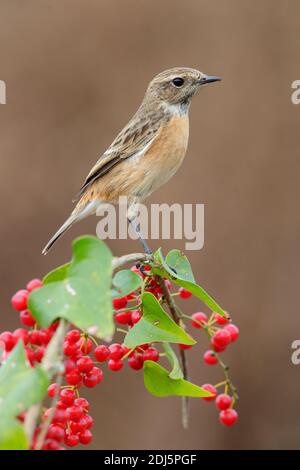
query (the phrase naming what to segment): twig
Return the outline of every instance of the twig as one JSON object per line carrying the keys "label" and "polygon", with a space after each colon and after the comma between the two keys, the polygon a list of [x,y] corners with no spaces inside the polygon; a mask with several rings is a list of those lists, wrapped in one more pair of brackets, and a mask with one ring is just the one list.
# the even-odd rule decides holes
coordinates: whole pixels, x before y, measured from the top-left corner
{"label": "twig", "polygon": [[149,259],[151,259],[151,255],[149,255],[145,253],[133,253],[131,254],[126,255],[119,257],[113,258],[112,264],[113,270],[115,270],[126,264],[131,263],[135,263],[139,261],[145,261]]}
{"label": "twig", "polygon": [[[162,290],[163,295],[166,302],[168,306],[170,312],[174,320],[178,324],[180,324],[180,315],[178,315],[178,311],[172,296],[169,291],[164,279],[160,276],[156,275],[155,278]],[[188,397],[183,396],[182,399],[182,420],[183,428],[186,429],[188,428],[189,414],[189,402]],[[188,373],[187,360],[185,352],[183,349],[180,349],[180,357],[182,368],[183,376],[185,380],[188,380]]]}

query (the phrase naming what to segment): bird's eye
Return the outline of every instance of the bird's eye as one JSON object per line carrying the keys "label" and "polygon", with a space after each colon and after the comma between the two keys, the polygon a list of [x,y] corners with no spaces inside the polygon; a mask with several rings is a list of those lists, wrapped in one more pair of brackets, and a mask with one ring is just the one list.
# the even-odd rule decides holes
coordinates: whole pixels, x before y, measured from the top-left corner
{"label": "bird's eye", "polygon": [[172,82],[174,86],[178,88],[182,87],[184,83],[184,79],[180,77],[177,77],[173,79]]}

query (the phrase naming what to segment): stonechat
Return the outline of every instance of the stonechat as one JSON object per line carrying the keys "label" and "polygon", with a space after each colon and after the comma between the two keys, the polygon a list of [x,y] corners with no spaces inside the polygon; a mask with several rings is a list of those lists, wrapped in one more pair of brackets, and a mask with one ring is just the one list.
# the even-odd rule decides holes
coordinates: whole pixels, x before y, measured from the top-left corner
{"label": "stonechat", "polygon": [[[219,77],[207,75],[195,69],[178,67],[160,73],[150,82],[141,105],[133,117],[118,135],[110,146],[101,156],[91,170],[79,191],[79,199],[75,208],[69,217],[50,240],[43,250],[43,254],[47,253],[52,246],[72,225],[90,215],[95,213],[99,205],[103,203],[117,203],[120,196],[126,196],[128,201],[128,221],[133,222],[136,216],[138,204],[150,195],[154,191],[169,180],[176,172],[184,159],[187,149],[189,133],[189,124],[188,113],[192,98],[204,85],[221,80]],[[143,241],[146,252],[147,247]]]}

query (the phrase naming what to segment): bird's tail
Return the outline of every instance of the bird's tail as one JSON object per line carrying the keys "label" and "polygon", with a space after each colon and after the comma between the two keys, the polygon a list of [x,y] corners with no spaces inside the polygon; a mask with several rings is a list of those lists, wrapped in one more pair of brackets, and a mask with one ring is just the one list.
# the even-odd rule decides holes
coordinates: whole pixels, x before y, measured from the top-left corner
{"label": "bird's tail", "polygon": [[47,244],[42,251],[42,254],[46,255],[50,250],[57,240],[70,228],[77,222],[94,213],[99,204],[99,201],[92,201],[88,203],[83,207],[76,207],[70,216],[65,222],[58,230],[53,236]]}

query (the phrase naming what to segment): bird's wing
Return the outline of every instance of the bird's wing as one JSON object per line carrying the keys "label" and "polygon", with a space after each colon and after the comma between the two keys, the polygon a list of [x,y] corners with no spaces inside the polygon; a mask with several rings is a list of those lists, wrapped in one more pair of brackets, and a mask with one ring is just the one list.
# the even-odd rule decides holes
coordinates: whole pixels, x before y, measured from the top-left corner
{"label": "bird's wing", "polygon": [[157,114],[152,117],[148,117],[148,119],[132,119],[128,124],[118,135],[114,141],[106,151],[98,160],[88,175],[84,183],[80,189],[78,196],[81,196],[90,185],[110,171],[110,169],[125,159],[136,156],[141,156],[148,149],[152,142],[156,139],[160,132],[161,126],[161,117]]}

